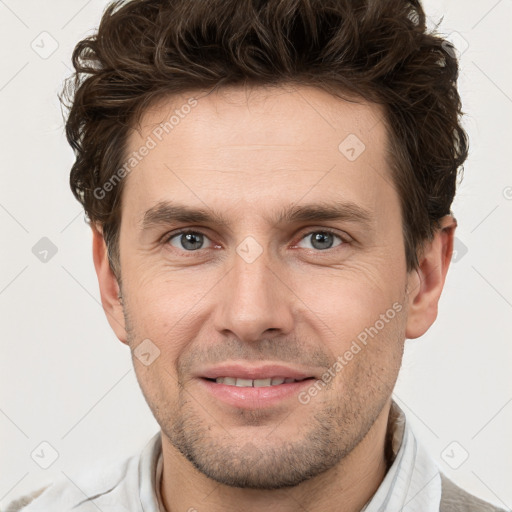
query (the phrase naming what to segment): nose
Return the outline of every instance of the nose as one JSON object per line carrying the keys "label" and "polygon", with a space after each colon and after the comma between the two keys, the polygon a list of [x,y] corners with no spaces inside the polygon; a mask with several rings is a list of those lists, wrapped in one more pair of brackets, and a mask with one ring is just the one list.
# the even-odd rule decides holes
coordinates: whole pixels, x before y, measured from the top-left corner
{"label": "nose", "polygon": [[294,302],[296,298],[289,286],[282,277],[278,275],[277,270],[273,270],[267,258],[263,254],[255,260],[249,263],[236,254],[234,265],[224,280],[218,296],[215,320],[216,329],[224,335],[236,336],[241,342],[256,342],[267,337],[288,334],[292,331],[294,315]]}

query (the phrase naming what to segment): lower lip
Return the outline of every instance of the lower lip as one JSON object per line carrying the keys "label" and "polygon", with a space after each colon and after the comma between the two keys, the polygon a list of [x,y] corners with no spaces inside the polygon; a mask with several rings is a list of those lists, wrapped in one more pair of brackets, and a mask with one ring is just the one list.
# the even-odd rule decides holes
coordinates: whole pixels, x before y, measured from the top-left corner
{"label": "lower lip", "polygon": [[280,384],[280,385],[257,387],[241,387],[223,384],[202,378],[199,379],[209,392],[216,398],[232,406],[245,409],[253,409],[269,407],[275,405],[284,400],[291,397],[296,397],[302,389],[311,386],[315,379],[307,379],[300,381]]}

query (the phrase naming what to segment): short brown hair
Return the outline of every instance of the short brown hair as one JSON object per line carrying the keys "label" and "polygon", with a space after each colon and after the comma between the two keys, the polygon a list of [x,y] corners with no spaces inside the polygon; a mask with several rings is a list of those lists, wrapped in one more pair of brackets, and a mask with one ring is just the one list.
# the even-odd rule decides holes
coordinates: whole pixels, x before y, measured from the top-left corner
{"label": "short brown hair", "polygon": [[71,190],[83,206],[90,221],[101,227],[114,273],[120,278],[118,237],[120,222],[122,181],[100,199],[94,192],[112,178],[124,160],[127,135],[151,104],[170,95],[230,85],[276,85],[290,83],[316,86],[336,95],[345,94],[382,105],[386,113],[392,181],[400,196],[407,271],[418,267],[418,251],[426,240],[431,240],[442,216],[448,214],[455,194],[457,174],[467,156],[467,136],[460,124],[461,104],[457,89],[458,65],[452,48],[443,38],[427,30],[425,14],[419,0],[283,0],[122,0],[111,3],[106,9],[96,33],[77,43],[72,56],[75,73],[67,80],[61,99],[69,109],[65,133],[77,157],[70,174]]}

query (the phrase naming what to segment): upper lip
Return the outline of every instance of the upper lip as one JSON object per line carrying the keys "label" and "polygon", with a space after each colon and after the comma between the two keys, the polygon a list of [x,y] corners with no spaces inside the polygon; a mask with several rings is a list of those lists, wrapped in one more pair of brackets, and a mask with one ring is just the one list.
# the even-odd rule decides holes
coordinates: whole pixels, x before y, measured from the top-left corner
{"label": "upper lip", "polygon": [[219,377],[229,377],[255,380],[256,379],[265,379],[274,377],[291,378],[297,380],[301,380],[306,378],[313,377],[313,373],[308,373],[291,367],[278,364],[267,364],[258,366],[245,364],[225,364],[211,367],[210,367],[198,373],[198,376],[209,379],[215,379]]}

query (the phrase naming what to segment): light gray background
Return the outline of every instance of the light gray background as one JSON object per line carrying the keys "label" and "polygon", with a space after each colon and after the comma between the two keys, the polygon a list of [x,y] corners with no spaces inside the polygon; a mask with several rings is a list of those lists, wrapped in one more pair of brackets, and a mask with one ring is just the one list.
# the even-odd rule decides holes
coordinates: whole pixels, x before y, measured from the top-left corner
{"label": "light gray background", "polygon": [[[80,208],[68,188],[68,174],[74,157],[64,138],[62,119],[56,95],[69,71],[72,47],[97,25],[106,2],[102,0],[76,1],[0,0],[0,126],[1,156],[0,223],[2,230],[0,286],[1,334],[0,383],[0,504],[4,506],[17,496],[48,483],[63,472],[69,478],[98,459],[120,459],[137,452],[159,428],[143,398],[135,378],[128,349],[114,337],[101,307],[91,254],[91,236]],[[512,279],[511,275],[512,181],[509,160],[511,142],[512,76],[511,0],[430,0],[423,2],[431,21],[445,16],[439,31],[449,35],[462,52],[460,87],[472,149],[453,210],[458,221],[458,252],[449,272],[436,323],[423,338],[407,341],[402,371],[394,395],[442,470],[460,485],[479,496],[509,509],[512,505],[512,381],[510,369],[512,350]],[[48,237],[59,251],[42,263],[31,250],[42,237]],[[31,458],[49,463],[52,451],[43,441],[49,442],[59,456],[48,469],[43,469]],[[469,457],[456,469],[451,468],[462,461],[467,451]]]}

